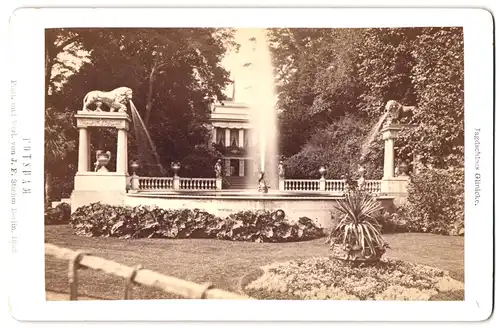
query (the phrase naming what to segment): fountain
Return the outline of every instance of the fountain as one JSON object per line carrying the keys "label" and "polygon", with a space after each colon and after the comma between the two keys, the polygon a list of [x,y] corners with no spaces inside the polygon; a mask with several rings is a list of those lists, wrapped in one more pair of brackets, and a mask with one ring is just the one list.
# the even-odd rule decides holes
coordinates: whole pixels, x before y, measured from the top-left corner
{"label": "fountain", "polygon": [[133,127],[134,125],[134,133],[136,141],[137,149],[137,155],[143,164],[153,164],[156,169],[158,169],[150,173],[154,174],[158,174],[161,176],[165,176],[167,172],[161,163],[154,143],[139,113],[131,99],[130,101],[130,105]]}
{"label": "fountain", "polygon": [[[253,134],[258,136],[258,147],[254,148],[253,158],[259,162],[258,178],[259,184],[259,190],[277,189],[278,185],[278,177],[277,173],[278,167],[277,159],[278,147],[278,143],[276,103],[276,98],[274,71],[270,51],[267,42],[267,35],[265,29],[252,29],[251,33],[253,44],[251,65],[247,66],[249,80],[254,82],[249,89],[250,91],[250,96],[248,100],[251,115],[250,120],[253,127]],[[269,177],[269,184],[264,188],[261,182],[265,174]],[[248,179],[254,179],[252,176]]]}
{"label": "fountain", "polygon": [[[219,216],[224,216],[244,210],[269,210],[294,221],[305,215],[325,227],[331,226],[331,211],[335,202],[343,196],[347,183],[345,179],[326,179],[327,165],[317,164],[321,179],[286,179],[284,162],[277,157],[278,147],[276,112],[276,98],[273,71],[265,31],[251,30],[254,37],[254,60],[250,68],[250,80],[254,82],[249,93],[250,120],[252,124],[252,136],[257,136],[258,146],[254,148],[253,157],[257,162],[256,176],[247,176],[253,183],[258,182],[258,188],[246,191],[222,190],[223,170],[221,159],[214,163],[214,178],[195,178],[178,176],[182,163],[171,162],[173,176],[166,177],[154,144],[140,115],[131,98],[132,92],[129,88],[118,88],[120,94],[105,93],[93,90],[85,97],[84,108],[75,115],[80,136],[78,171],[75,177],[75,188],[71,199],[72,210],[95,201],[116,205],[148,205],[171,209],[198,208]],[[389,102],[384,113],[374,125],[362,147],[361,165],[376,134],[381,132],[385,144],[384,161],[384,179],[377,181],[365,180],[364,169],[360,166],[358,184],[372,192],[387,194],[378,200],[391,200],[405,194],[408,166],[401,165],[402,176],[394,176],[394,140],[401,127],[391,122],[412,112],[411,107],[401,105],[396,102]],[[100,153],[98,159],[99,169],[95,172],[89,171],[89,141],[87,127],[115,127],[118,133],[116,155],[116,172],[108,172],[104,169],[111,157],[112,152]],[[132,176],[128,176],[127,143],[130,118],[121,103],[116,104],[117,100],[129,102],[135,135],[138,142],[138,158],[144,162],[155,162],[160,171],[161,177],[138,176],[137,171],[140,165],[138,161],[131,162]],[[96,111],[89,111],[87,105],[96,104]],[[113,109],[108,112],[102,110],[102,103]],[[382,127],[385,121],[390,122]]]}

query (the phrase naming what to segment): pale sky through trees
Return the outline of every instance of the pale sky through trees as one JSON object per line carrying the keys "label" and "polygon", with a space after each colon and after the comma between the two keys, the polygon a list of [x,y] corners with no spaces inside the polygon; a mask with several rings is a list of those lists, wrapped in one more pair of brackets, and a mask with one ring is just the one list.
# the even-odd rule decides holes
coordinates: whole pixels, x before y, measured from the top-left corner
{"label": "pale sky through trees", "polygon": [[[266,56],[266,47],[265,28],[242,28],[236,29],[235,38],[235,42],[241,45],[237,54],[234,50],[227,54],[221,63],[227,70],[231,72],[231,78],[235,80],[236,88],[236,101],[246,103],[248,100],[249,95],[247,91],[249,86],[254,85],[259,82],[260,72],[254,70],[258,68],[254,65]],[[226,94],[231,97],[232,95],[232,85],[226,89]],[[249,63],[255,64],[248,66],[244,65]],[[255,71],[251,75],[251,69]]]}
{"label": "pale sky through trees", "polygon": [[[231,78],[236,81],[236,97],[238,102],[247,102],[249,95],[246,91],[249,86],[259,82],[259,73],[255,71],[255,65],[245,65],[245,64],[258,62],[261,58],[265,57],[266,46],[265,32],[266,28],[237,28],[235,34],[235,42],[241,45],[238,53],[234,50],[228,52],[221,63],[231,74]],[[58,55],[59,59],[76,71],[78,71],[84,61],[88,61],[88,52],[79,51],[80,58],[64,52]],[[65,81],[73,72],[63,68],[60,64],[55,64],[52,70],[52,76],[60,74],[64,75],[63,81],[55,84],[58,89]],[[231,98],[233,88],[231,84],[224,92]],[[250,74],[252,68],[254,74]]]}

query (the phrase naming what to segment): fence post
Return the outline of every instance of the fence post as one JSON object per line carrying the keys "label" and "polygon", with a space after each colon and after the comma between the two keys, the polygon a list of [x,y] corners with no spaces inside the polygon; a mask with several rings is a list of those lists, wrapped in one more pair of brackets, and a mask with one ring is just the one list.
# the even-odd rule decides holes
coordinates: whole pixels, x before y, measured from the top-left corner
{"label": "fence post", "polygon": [[326,191],[326,180],[323,176],[321,179],[320,177],[319,186],[319,190],[322,191]]}
{"label": "fence post", "polygon": [[139,176],[134,173],[133,173],[131,177],[131,187],[130,192],[133,193],[137,193],[140,188],[139,187]]}
{"label": "fence post", "polygon": [[176,174],[173,178],[173,189],[175,190],[179,190],[180,188],[180,177],[177,175]]}
{"label": "fence post", "polygon": [[284,191],[285,189],[285,178],[283,177],[279,177],[278,185],[278,189],[281,191]]}

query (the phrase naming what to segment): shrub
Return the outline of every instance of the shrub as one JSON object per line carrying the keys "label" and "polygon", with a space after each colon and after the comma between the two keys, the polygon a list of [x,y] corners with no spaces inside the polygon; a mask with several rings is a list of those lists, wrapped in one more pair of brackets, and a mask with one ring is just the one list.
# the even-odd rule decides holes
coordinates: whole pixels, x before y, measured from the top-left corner
{"label": "shrub", "polygon": [[215,177],[215,173],[214,168],[217,159],[221,158],[221,153],[216,150],[211,149],[203,145],[195,147],[194,152],[192,152],[181,160],[182,165],[179,174],[183,176],[206,178],[210,178]]}
{"label": "shrub", "polygon": [[367,192],[357,189],[351,189],[346,193],[345,198],[336,202],[335,209],[340,212],[342,216],[340,221],[336,228],[332,230],[327,241],[334,250],[340,246],[340,251],[345,251],[345,259],[350,260],[365,259],[376,260],[380,259],[385,252],[388,245],[381,235],[380,228],[376,219],[376,215],[381,209],[381,207],[376,199]]}
{"label": "shrub", "polygon": [[130,207],[116,206],[95,203],[78,208],[71,217],[71,224],[78,235],[101,237],[116,237],[125,239],[134,238],[213,238],[226,240],[260,242],[280,242],[305,240],[323,236],[323,230],[315,225],[309,218],[300,218],[297,223],[289,223],[279,212],[259,211],[255,212],[249,211],[238,212],[223,219],[206,212],[197,209],[167,210],[155,207],[148,207],[144,206]]}
{"label": "shrub", "polygon": [[432,169],[426,168],[413,177],[408,188],[408,203],[401,211],[405,214],[409,222],[410,230],[440,234],[453,235],[463,234],[464,222],[464,169]]}
{"label": "shrub", "polygon": [[50,203],[46,203],[45,206],[44,221],[46,226],[47,225],[68,224],[70,221],[71,213],[71,209],[70,205],[66,203],[62,203],[53,208]]}

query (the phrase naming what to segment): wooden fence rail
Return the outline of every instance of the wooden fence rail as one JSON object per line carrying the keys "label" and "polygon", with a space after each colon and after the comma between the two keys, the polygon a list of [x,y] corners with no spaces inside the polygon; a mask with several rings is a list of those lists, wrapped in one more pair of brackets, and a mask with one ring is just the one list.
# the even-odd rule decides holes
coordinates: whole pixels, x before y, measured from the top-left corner
{"label": "wooden fence rail", "polygon": [[252,299],[247,296],[238,294],[223,290],[214,288],[211,284],[199,284],[174,277],[160,274],[156,272],[139,267],[129,267],[115,262],[91,255],[83,251],[75,251],[57,246],[52,244],[45,243],[45,254],[55,257],[59,259],[69,261],[69,270],[68,275],[70,286],[70,300],[77,300],[77,287],[78,283],[77,274],[78,267],[84,267],[101,271],[108,274],[124,278],[125,284],[124,299],[130,298],[132,285],[135,283],[159,289],[165,292],[191,299],[230,299],[234,300],[241,299]]}

